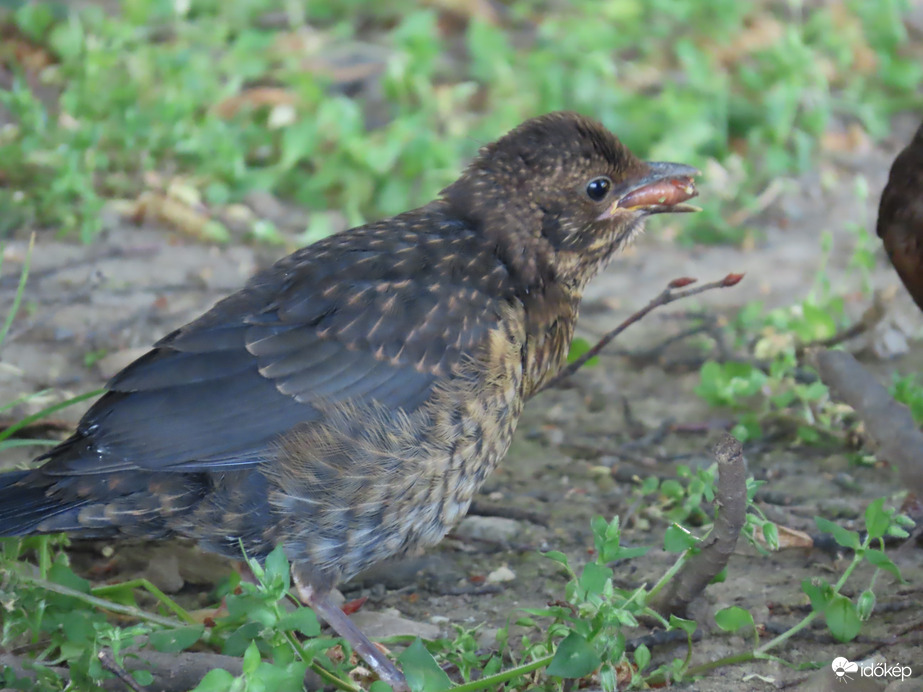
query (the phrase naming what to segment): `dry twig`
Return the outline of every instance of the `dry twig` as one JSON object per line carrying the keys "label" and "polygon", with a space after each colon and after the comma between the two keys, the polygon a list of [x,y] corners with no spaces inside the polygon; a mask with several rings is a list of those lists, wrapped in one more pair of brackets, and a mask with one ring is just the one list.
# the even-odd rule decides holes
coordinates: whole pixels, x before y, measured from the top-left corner
{"label": "dry twig", "polygon": [[468,514],[469,516],[474,515],[488,517],[497,517],[529,522],[538,525],[547,527],[549,523],[547,515],[540,512],[513,506],[490,503],[475,500],[471,504]]}
{"label": "dry twig", "polygon": [[746,465],[740,442],[726,433],[714,448],[714,455],[718,464],[718,475],[715,491],[715,504],[718,509],[712,531],[697,553],[691,555],[673,579],[652,600],[649,605],[664,615],[673,614],[684,615],[686,608],[726,566],[735,547],[745,520],[747,499],[746,484]]}
{"label": "dry twig", "polygon": [[919,496],[923,496],[923,435],[906,407],[896,402],[883,385],[850,354],[843,351],[824,351],[817,353],[816,360],[821,379],[828,387],[833,398],[851,406],[864,423],[869,435],[880,445],[876,456],[898,467],[905,485]]}
{"label": "dry twig", "polygon": [[103,650],[98,653],[98,658],[103,668],[108,671],[114,674],[119,681],[126,687],[134,692],[144,692],[144,688],[139,684],[125,668],[118,664],[111,652],[107,650]]}
{"label": "dry twig", "polygon": [[659,307],[714,289],[734,286],[741,281],[744,275],[737,273],[731,273],[720,280],[704,284],[690,289],[681,290],[698,280],[687,277],[677,278],[670,282],[666,288],[643,308],[634,313],[616,327],[604,335],[598,342],[582,356],[562,369],[559,373],[545,384],[539,391],[543,391],[560,383],[571,376],[631,325],[641,320],[648,314]]}

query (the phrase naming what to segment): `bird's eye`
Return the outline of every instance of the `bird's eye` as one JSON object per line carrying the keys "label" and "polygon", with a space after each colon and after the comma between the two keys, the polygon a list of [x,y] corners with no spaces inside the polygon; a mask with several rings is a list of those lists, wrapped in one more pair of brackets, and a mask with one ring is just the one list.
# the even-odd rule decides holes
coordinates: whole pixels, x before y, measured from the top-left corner
{"label": "bird's eye", "polygon": [[586,186],[586,194],[592,201],[597,202],[602,201],[609,192],[612,186],[611,180],[608,177],[603,176],[592,179]]}

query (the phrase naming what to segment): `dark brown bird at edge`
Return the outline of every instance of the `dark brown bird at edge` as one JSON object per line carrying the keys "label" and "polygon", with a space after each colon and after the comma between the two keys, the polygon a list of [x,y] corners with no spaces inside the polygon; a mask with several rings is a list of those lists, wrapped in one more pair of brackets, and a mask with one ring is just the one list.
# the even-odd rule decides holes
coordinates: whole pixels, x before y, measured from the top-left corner
{"label": "dark brown bird at edge", "polygon": [[205,549],[240,558],[240,546],[261,559],[280,543],[290,560],[297,592],[394,689],[407,689],[402,674],[329,599],[333,587],[381,560],[435,544],[465,514],[475,493],[507,451],[525,401],[560,369],[569,348],[584,287],[619,249],[632,242],[649,214],[693,211],[695,168],[680,164],[642,162],[598,122],[566,111],[531,119],[481,150],[460,177],[429,204],[394,217],[338,233],[285,257],[194,321],[169,334],[108,382],[107,391],[82,418],[74,435],[43,456],[40,468],[0,475],[0,531],[12,536],[66,531],[77,537],[193,538]]}
{"label": "dark brown bird at edge", "polygon": [[910,143],[896,158],[890,171],[889,179],[882,193],[877,224],[877,232],[884,244],[889,259],[918,307],[923,311],[923,124],[921,124]]}

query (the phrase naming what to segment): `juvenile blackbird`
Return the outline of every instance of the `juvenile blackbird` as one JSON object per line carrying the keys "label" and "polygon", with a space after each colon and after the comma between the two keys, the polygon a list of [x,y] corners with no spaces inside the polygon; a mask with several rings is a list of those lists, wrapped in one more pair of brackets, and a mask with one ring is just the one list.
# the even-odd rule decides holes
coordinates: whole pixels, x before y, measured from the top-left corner
{"label": "juvenile blackbird", "polygon": [[923,123],[910,143],[896,158],[891,168],[888,182],[882,193],[877,224],[877,233],[882,240],[890,260],[904,284],[918,306],[923,310]]}
{"label": "juvenile blackbird", "polygon": [[393,688],[406,689],[401,673],[328,598],[332,587],[378,561],[436,543],[466,512],[473,496],[507,450],[525,401],[559,370],[569,348],[583,289],[590,278],[641,231],[643,218],[653,213],[693,211],[695,169],[681,164],[642,162],[599,123],[566,111],[534,118],[481,150],[462,175],[433,202],[398,216],[336,234],[286,257],[194,321],[162,338],[153,349],[112,378],[107,391],[84,415],[75,434],[43,456],[44,466],[0,475],[0,533],[18,535],[67,531],[79,537],[191,537],[207,549],[239,558],[241,543],[249,555],[261,558],[280,543],[291,561],[297,591]]}

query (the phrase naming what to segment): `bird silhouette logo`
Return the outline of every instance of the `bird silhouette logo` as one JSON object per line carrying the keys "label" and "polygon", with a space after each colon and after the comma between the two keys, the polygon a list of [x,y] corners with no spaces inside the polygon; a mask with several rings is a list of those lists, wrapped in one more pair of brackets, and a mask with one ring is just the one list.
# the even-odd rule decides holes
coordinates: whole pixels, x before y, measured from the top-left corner
{"label": "bird silhouette logo", "polygon": [[853,679],[849,674],[858,672],[858,664],[850,661],[843,657],[837,657],[832,661],[831,666],[838,682],[848,683],[847,682]]}

